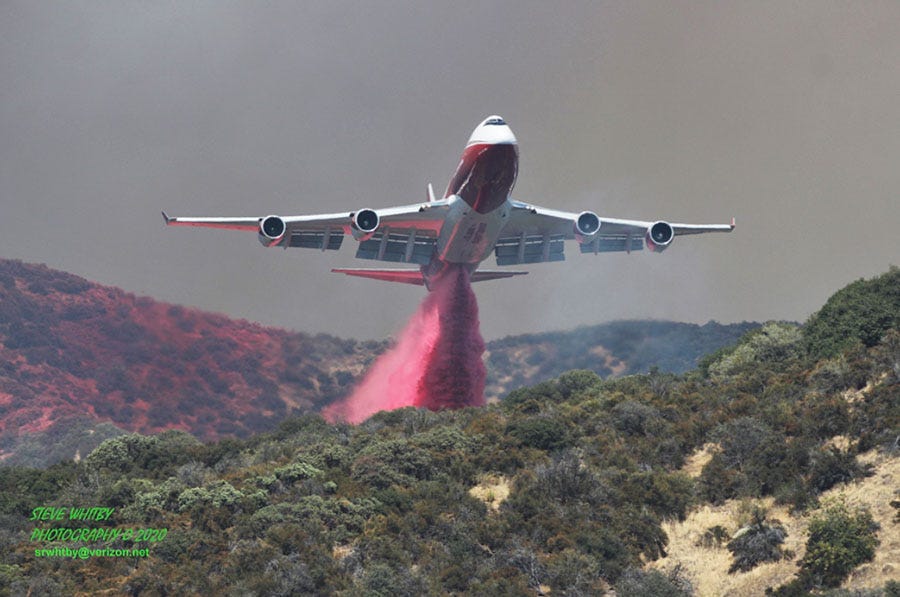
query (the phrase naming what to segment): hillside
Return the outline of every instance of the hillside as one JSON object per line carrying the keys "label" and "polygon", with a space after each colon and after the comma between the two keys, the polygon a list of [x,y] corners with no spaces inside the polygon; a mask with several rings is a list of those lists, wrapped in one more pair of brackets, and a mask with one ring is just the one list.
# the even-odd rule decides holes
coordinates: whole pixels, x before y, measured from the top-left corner
{"label": "hillside", "polygon": [[734,344],[743,334],[758,327],[758,323],[722,324],[712,322],[702,325],[665,321],[617,321],[593,326],[586,326],[570,331],[512,336],[489,342],[486,353],[488,368],[486,393],[489,398],[500,397],[516,388],[552,379],[569,370],[578,369],[590,370],[605,378],[648,372],[653,368],[663,372],[682,373],[696,367],[704,356],[721,348]]}
{"label": "hillside", "polygon": [[[702,360],[699,367],[682,374],[653,372],[607,380],[587,371],[570,371],[553,380],[512,391],[504,400],[484,407],[434,413],[410,408],[380,413],[359,426],[329,425],[313,414],[284,420],[274,432],[206,445],[181,432],[114,437],[80,460],[44,469],[8,468],[0,478],[0,593],[21,594],[476,595],[672,595],[717,595],[722,586],[739,594],[892,596],[900,592],[894,555],[900,542],[900,501],[896,482],[900,429],[900,331],[888,321],[840,321],[842,334],[860,339],[832,357],[817,356],[830,339],[818,336],[815,315],[805,326],[773,322],[746,334],[741,341]],[[63,508],[90,505],[115,509],[109,520],[90,523],[90,529],[166,528],[164,538],[138,543],[147,556],[85,559],[35,557],[35,551],[64,545],[34,538],[34,528],[49,529],[61,524],[27,520],[37,505]],[[847,317],[854,317],[862,303],[898,308],[882,289],[900,282],[900,270],[891,270],[843,306]],[[69,546],[130,548],[136,545],[119,537],[105,544],[76,542]],[[714,570],[729,577],[716,586],[702,576]],[[878,335],[874,343],[863,342],[861,333]],[[706,552],[695,558],[698,541]]]}
{"label": "hillside", "polygon": [[[669,538],[669,555],[653,563],[651,568],[667,572],[679,567],[690,577],[697,595],[728,595],[736,597],[750,597],[761,594],[765,588],[779,586],[790,581],[797,572],[797,563],[805,554],[805,538],[808,532],[809,513],[793,512],[788,505],[776,503],[775,498],[767,497],[752,503],[766,510],[769,518],[783,522],[787,532],[785,546],[795,553],[795,558],[763,563],[746,574],[728,574],[733,555],[721,546],[704,544],[703,539],[709,528],[721,527],[732,535],[745,525],[747,505],[739,500],[731,500],[719,505],[704,505],[692,511],[684,521],[665,521],[663,528]],[[873,450],[860,455],[859,462],[871,468],[871,475],[853,482],[839,484],[823,493],[819,501],[843,499],[852,506],[869,509],[879,527],[879,548],[873,560],[854,570],[844,585],[846,589],[861,592],[872,591],[898,577],[896,566],[900,558],[900,530],[895,520],[898,512],[890,503],[897,498],[897,481],[900,477],[900,457]]]}
{"label": "hillside", "polygon": [[312,411],[340,396],[384,344],[292,333],[131,295],[115,288],[100,286],[78,277],[41,266],[0,259],[0,436],[5,447],[19,435],[47,430],[57,421],[77,417],[110,422],[125,430],[152,433],[172,428],[184,429],[201,438],[212,439],[226,435],[243,436],[272,427],[288,413]]}
{"label": "hillside", "polygon": [[[388,346],[388,342],[363,342],[275,329],[140,297],[42,266],[0,259],[0,462],[40,465],[86,454],[106,438],[127,431],[151,433],[180,428],[206,440],[270,430],[287,415],[315,411],[348,393],[367,365]],[[489,399],[496,399],[512,388],[549,379],[570,368],[592,369],[603,375],[628,373],[656,366],[663,370],[681,371],[692,366],[701,355],[735,341],[751,324],[699,326],[667,322],[620,322],[562,333],[512,337],[488,343]]]}

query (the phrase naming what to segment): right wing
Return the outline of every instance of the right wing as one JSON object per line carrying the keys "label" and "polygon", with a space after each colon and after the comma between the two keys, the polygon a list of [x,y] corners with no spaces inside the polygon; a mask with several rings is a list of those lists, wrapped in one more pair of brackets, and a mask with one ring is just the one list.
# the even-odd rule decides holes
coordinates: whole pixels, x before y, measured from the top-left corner
{"label": "right wing", "polygon": [[[504,228],[495,250],[498,265],[509,265],[550,261],[560,261],[564,259],[564,241],[577,239],[581,253],[634,252],[646,248],[659,253],[669,246],[675,236],[689,235],[713,232],[731,232],[735,226],[734,220],[729,224],[690,224],[635,220],[601,217],[591,212],[569,212],[542,207],[511,200],[510,220]],[[580,234],[578,226],[583,217],[585,226]]]}

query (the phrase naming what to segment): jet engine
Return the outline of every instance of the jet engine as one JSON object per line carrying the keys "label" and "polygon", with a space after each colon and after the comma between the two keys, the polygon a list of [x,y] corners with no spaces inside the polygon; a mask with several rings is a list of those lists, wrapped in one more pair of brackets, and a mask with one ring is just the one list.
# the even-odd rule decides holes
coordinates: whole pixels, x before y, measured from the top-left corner
{"label": "jet engine", "polygon": [[259,231],[259,240],[265,246],[269,247],[277,245],[283,240],[286,230],[286,226],[284,220],[278,216],[271,215],[260,220]]}
{"label": "jet engine", "polygon": [[362,209],[351,215],[351,233],[356,240],[361,242],[370,239],[378,227],[380,222],[377,212],[371,209]]}
{"label": "jet engine", "polygon": [[670,245],[674,237],[674,229],[668,222],[658,221],[649,227],[645,235],[645,244],[649,251],[656,252],[662,252]]}
{"label": "jet engine", "polygon": [[580,243],[584,243],[591,242],[599,231],[601,226],[601,220],[594,212],[586,211],[579,214],[574,223],[574,232],[576,240]]}

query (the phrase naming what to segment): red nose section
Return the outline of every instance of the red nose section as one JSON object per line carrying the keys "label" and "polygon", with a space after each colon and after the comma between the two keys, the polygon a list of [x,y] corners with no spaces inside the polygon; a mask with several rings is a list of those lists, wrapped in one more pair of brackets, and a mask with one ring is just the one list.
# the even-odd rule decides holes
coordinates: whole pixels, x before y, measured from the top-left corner
{"label": "red nose section", "polygon": [[518,149],[516,144],[472,144],[465,149],[460,164],[450,182],[445,197],[457,195],[480,214],[488,213],[498,208],[508,197],[516,181],[518,165]]}

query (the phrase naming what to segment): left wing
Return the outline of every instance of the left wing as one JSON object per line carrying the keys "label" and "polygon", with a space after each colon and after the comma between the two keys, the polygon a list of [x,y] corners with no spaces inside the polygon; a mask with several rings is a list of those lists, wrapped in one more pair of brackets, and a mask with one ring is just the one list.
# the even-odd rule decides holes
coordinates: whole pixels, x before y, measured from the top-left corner
{"label": "left wing", "polygon": [[646,246],[651,251],[660,252],[668,248],[675,236],[698,234],[710,232],[731,232],[735,227],[735,221],[724,225],[703,225],[633,220],[600,217],[589,211],[577,213],[545,208],[511,200],[511,211],[509,221],[497,243],[496,253],[498,265],[563,260],[563,241],[575,239],[579,241],[581,253],[593,253],[642,250]]}
{"label": "left wing", "polygon": [[261,243],[268,246],[315,248],[323,251],[340,249],[345,234],[350,234],[361,243],[356,257],[398,262],[421,262],[433,246],[447,211],[447,200],[379,209],[363,209],[353,212],[282,217],[273,215],[262,217],[172,217],[163,212],[165,223],[171,226],[190,226],[252,231],[257,231]]}

